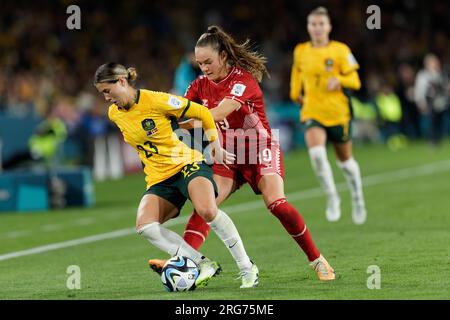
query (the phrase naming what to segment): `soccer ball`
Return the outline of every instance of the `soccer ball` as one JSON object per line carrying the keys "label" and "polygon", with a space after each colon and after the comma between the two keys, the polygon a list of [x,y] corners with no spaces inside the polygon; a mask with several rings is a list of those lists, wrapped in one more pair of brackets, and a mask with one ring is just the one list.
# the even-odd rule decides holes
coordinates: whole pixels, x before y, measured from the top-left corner
{"label": "soccer ball", "polygon": [[162,270],[161,276],[162,282],[166,290],[170,292],[179,291],[195,290],[195,282],[199,274],[199,269],[196,263],[192,260],[186,257],[180,256],[174,256],[166,262]]}

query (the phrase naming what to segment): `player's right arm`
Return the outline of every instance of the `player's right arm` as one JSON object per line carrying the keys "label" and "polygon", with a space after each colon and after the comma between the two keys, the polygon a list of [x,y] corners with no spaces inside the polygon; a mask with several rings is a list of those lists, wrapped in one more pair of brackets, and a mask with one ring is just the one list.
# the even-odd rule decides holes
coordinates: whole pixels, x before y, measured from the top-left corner
{"label": "player's right arm", "polygon": [[260,89],[258,83],[254,77],[247,73],[241,75],[238,79],[233,85],[230,91],[226,93],[224,97],[217,107],[210,109],[210,110],[215,122],[219,122],[225,120],[226,117],[234,111],[238,110],[249,101],[254,100],[258,95],[262,94]]}
{"label": "player's right arm", "polygon": [[293,63],[291,71],[290,86],[290,97],[292,101],[302,104],[303,103],[301,94],[302,88],[302,76],[300,66],[300,58],[301,46],[300,44],[295,47],[293,57]]}
{"label": "player's right arm", "polygon": [[[241,103],[231,99],[226,98],[221,101],[217,107],[210,109],[210,112],[215,122],[219,122],[223,120],[231,113],[241,107]],[[194,119],[188,119],[188,120],[180,122],[179,123],[180,128],[184,129],[188,129],[198,128],[202,127],[202,123]]]}

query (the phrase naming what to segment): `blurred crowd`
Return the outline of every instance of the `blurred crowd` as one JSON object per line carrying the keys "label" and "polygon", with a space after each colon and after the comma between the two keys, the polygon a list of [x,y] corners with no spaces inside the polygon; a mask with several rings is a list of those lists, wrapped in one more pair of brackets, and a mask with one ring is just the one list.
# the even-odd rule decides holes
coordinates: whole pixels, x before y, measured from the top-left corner
{"label": "blurred crowd", "polygon": [[[318,5],[325,5],[331,14],[333,27],[331,37],[349,45],[361,67],[360,76],[364,87],[353,98],[357,123],[356,132],[369,141],[386,140],[400,133],[409,138],[429,138],[436,143],[449,129],[448,101],[449,91],[450,45],[448,35],[450,6],[447,1],[392,0],[380,1],[381,17],[381,30],[370,30],[366,27],[367,7],[378,2],[357,0],[303,1],[271,0],[262,3],[258,0],[213,2],[204,0],[186,2],[181,0],[165,1],[42,1],[2,0],[0,15],[0,112],[20,116],[31,114],[43,116],[50,114],[63,120],[67,128],[68,136],[81,143],[89,143],[93,137],[104,136],[113,131],[105,116],[106,104],[92,87],[92,77],[97,67],[109,60],[136,67],[139,75],[137,86],[182,94],[183,80],[197,74],[195,67],[189,69],[189,56],[199,35],[211,24],[219,24],[241,41],[250,38],[255,48],[266,56],[271,77],[262,83],[269,114],[282,114],[293,108],[288,97],[293,48],[299,42],[308,40],[306,29],[306,15]],[[69,30],[66,26],[66,8],[74,3],[81,8],[81,30]]]}

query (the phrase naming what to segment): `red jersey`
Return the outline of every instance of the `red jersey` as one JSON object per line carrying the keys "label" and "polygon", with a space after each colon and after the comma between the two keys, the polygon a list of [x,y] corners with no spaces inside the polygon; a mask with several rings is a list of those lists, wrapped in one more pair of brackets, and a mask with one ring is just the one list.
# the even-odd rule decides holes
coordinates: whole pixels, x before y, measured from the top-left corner
{"label": "red jersey", "polygon": [[217,107],[222,100],[226,98],[237,101],[242,105],[238,109],[232,112],[223,120],[216,123],[218,129],[221,133],[222,146],[228,150],[228,142],[234,141],[235,145],[240,143],[235,140],[242,136],[247,142],[252,140],[256,137],[257,141],[270,145],[271,141],[271,130],[265,112],[263,94],[258,83],[251,73],[239,67],[233,67],[226,78],[217,83],[209,80],[206,76],[202,75],[192,82],[185,93],[185,97],[190,100],[201,104],[211,109]]}
{"label": "red jersey", "polygon": [[272,133],[267,120],[262,92],[255,78],[247,71],[238,67],[233,67],[228,76],[218,83],[208,80],[206,76],[200,76],[190,84],[186,92],[185,97],[190,100],[201,104],[211,109],[217,107],[220,102],[226,98],[238,101],[241,105],[238,109],[230,113],[224,120],[217,123],[223,148],[236,155],[236,163],[225,166],[220,164],[214,164],[213,168],[214,174],[235,180],[238,188],[245,182],[249,183],[255,193],[260,194],[258,184],[263,175],[278,174],[284,178],[284,171],[281,151],[277,139],[272,139]]}

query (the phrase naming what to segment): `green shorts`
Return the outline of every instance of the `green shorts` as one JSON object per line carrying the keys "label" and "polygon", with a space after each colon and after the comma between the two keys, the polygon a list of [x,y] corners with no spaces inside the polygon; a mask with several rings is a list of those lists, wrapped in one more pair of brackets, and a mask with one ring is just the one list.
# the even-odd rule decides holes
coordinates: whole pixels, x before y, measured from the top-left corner
{"label": "green shorts", "polygon": [[189,200],[188,185],[194,178],[201,176],[210,180],[213,185],[216,198],[218,194],[218,190],[213,178],[213,172],[211,167],[203,161],[201,162],[195,162],[184,166],[180,172],[169,178],[150,187],[144,194],[154,194],[172,203],[180,211],[188,198]]}
{"label": "green shorts", "polygon": [[351,121],[346,124],[342,125],[332,126],[326,126],[315,120],[311,119],[304,122],[305,127],[305,131],[313,127],[319,127],[323,128],[326,132],[328,140],[334,143],[343,143],[347,142],[351,140]]}

